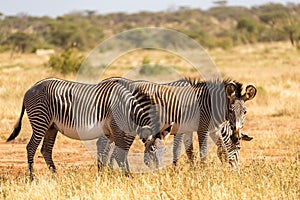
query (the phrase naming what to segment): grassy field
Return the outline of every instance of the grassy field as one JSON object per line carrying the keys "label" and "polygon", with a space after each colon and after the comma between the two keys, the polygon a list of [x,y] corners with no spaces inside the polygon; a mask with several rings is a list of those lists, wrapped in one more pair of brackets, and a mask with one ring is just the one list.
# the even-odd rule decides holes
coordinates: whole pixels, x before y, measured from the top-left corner
{"label": "grassy field", "polygon": [[[43,66],[48,57],[38,57],[34,55],[19,55],[9,60],[9,54],[0,54],[0,126],[0,199],[169,199],[300,199],[300,78],[300,52],[295,50],[286,43],[274,43],[235,47],[229,51],[213,50],[209,53],[221,73],[245,84],[251,83],[256,85],[258,92],[254,100],[247,102],[248,112],[244,129],[247,134],[254,136],[254,140],[250,142],[243,142],[241,152],[241,165],[237,172],[228,167],[222,166],[216,155],[216,148],[209,154],[207,166],[197,165],[191,168],[184,155],[180,161],[179,166],[175,171],[171,165],[160,170],[148,173],[134,174],[128,177],[118,171],[106,169],[98,175],[95,160],[80,141],[72,140],[59,134],[54,149],[54,160],[58,169],[58,175],[53,177],[48,170],[39,150],[36,154],[35,163],[36,180],[30,184],[26,175],[27,164],[25,147],[31,135],[31,128],[26,116],[23,120],[23,126],[19,137],[11,143],[5,143],[19,115],[23,96],[26,90],[38,80],[49,77],[58,77],[72,80],[76,79],[75,75],[63,76]],[[173,66],[182,74],[194,76],[194,71],[188,67],[188,63],[177,57],[164,52],[146,51],[139,51],[120,57],[102,77],[114,76],[124,74],[129,67],[142,65],[146,57],[152,63]],[[138,151],[134,145],[132,151]]]}

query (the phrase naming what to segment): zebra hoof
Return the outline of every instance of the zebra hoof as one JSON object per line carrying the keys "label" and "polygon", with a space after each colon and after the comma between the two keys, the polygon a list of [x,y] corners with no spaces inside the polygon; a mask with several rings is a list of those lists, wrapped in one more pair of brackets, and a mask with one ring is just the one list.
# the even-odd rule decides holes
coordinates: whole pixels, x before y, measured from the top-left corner
{"label": "zebra hoof", "polygon": [[129,172],[125,172],[125,177],[132,178],[133,178],[133,174]]}
{"label": "zebra hoof", "polygon": [[29,177],[29,181],[31,184],[34,180],[34,174],[30,174]]}

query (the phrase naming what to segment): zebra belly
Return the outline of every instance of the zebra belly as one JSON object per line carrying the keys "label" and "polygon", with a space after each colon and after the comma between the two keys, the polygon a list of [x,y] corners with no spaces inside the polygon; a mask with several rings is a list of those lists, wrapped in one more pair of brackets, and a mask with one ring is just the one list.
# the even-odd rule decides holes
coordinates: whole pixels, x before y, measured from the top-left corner
{"label": "zebra belly", "polygon": [[107,124],[104,120],[93,125],[87,125],[83,127],[69,127],[59,122],[54,122],[55,126],[58,130],[60,132],[64,135],[72,139],[83,140],[90,140],[98,138],[104,135],[107,129],[108,131]]}
{"label": "zebra belly", "polygon": [[194,131],[197,131],[199,122],[196,120],[193,120],[189,121],[190,122],[180,124],[176,123],[173,124],[171,130],[170,134],[185,133],[190,133]]}

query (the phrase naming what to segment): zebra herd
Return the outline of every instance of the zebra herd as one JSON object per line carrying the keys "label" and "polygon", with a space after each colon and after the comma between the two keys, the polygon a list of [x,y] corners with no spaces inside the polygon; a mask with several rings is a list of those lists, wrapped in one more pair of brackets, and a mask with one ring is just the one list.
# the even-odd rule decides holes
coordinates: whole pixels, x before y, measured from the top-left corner
{"label": "zebra herd", "polygon": [[134,81],[123,78],[112,78],[106,79],[96,84],[87,84],[68,81],[53,78],[39,81],[25,93],[21,113],[12,133],[6,141],[11,141],[17,137],[21,129],[21,123],[24,112],[26,110],[33,132],[30,140],[26,147],[30,177],[33,178],[33,159],[38,146],[43,138],[41,152],[47,165],[53,173],[56,169],[52,157],[52,151],[58,131],[70,138],[81,140],[88,140],[97,139],[98,163],[98,169],[108,162],[108,153],[114,142],[114,147],[110,160],[115,159],[120,167],[129,172],[129,166],[127,158],[128,152],[137,135],[145,145],[144,158],[144,163],[149,166],[153,164],[157,167],[161,165],[165,148],[162,141],[170,134],[174,135],[173,162],[176,166],[178,160],[181,141],[185,138],[185,147],[189,160],[193,163],[193,141],[192,132],[197,132],[201,160],[204,161],[208,151],[208,140],[210,136],[218,146],[217,154],[221,161],[236,167],[239,163],[240,141],[253,139],[242,132],[246,110],[245,102],[254,98],[256,94],[256,88],[252,85],[247,86],[243,95],[242,92],[242,84],[237,81],[216,79],[206,81],[195,78],[187,78],[166,84],[160,84],[144,81]]}

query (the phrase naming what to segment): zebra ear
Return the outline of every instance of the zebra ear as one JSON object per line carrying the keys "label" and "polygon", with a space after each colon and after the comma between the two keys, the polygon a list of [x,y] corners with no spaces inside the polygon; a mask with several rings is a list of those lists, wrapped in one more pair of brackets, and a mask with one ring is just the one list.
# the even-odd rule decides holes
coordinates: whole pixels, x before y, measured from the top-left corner
{"label": "zebra ear", "polygon": [[169,132],[171,132],[172,127],[172,123],[171,125],[167,127],[164,131]]}
{"label": "zebra ear", "polygon": [[247,86],[245,91],[246,91],[244,95],[243,96],[244,101],[252,100],[255,96],[257,92],[257,90],[255,86],[253,85],[249,85]]}
{"label": "zebra ear", "polygon": [[231,82],[227,84],[225,88],[227,97],[231,99],[234,97],[235,93],[236,87],[235,83]]}
{"label": "zebra ear", "polygon": [[166,131],[162,131],[161,134],[161,139],[166,139],[170,136],[170,132]]}
{"label": "zebra ear", "polygon": [[164,130],[160,132],[160,139],[164,139],[168,138],[172,129],[172,125],[171,125],[165,129]]}
{"label": "zebra ear", "polygon": [[160,137],[161,139],[165,139],[169,137],[171,133],[172,134],[174,131],[174,122],[172,122],[168,127],[163,129],[160,133]]}
{"label": "zebra ear", "polygon": [[251,141],[254,137],[253,136],[249,136],[245,134],[242,134],[242,138],[241,139],[245,141]]}

